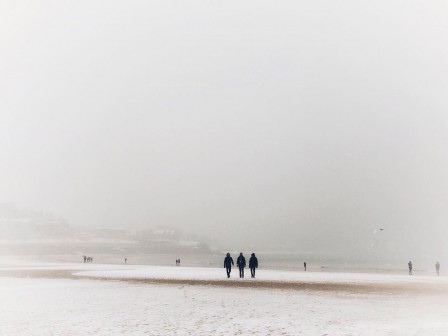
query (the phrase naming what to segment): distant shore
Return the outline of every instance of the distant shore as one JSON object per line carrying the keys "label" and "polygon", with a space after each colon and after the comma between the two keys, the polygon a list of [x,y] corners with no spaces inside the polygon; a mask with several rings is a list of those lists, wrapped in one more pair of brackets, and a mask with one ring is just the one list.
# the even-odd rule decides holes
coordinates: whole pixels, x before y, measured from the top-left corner
{"label": "distant shore", "polygon": [[[127,265],[175,266],[175,259],[181,259],[181,266],[209,268],[214,268],[221,267],[223,258],[223,254],[211,253],[213,254],[190,254],[182,255],[171,253],[166,254],[144,255],[127,255]],[[365,273],[406,275],[408,272],[406,260],[400,269],[397,265],[385,265],[383,267],[366,264],[364,265],[353,264],[348,262],[340,263],[325,262],[319,259],[319,262],[307,259],[307,270],[313,272],[323,272],[327,273],[334,272]],[[27,262],[32,263],[45,263],[82,264],[82,256],[70,255],[13,255],[9,256],[5,255],[0,256],[0,265],[17,263],[22,264]],[[285,271],[303,271],[303,263],[302,259],[292,260],[275,259],[270,255],[257,254],[262,265],[262,269]],[[124,263],[124,256],[120,256],[107,254],[94,254],[94,264],[120,265]],[[414,263],[414,275],[431,276],[435,275],[435,267],[427,262],[426,264]],[[444,263],[442,266],[441,275],[444,275]]]}

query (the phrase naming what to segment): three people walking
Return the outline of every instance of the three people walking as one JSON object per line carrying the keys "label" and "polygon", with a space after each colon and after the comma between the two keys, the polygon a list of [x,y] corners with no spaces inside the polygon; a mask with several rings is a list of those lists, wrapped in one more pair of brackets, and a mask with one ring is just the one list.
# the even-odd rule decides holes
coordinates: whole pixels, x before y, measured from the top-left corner
{"label": "three people walking", "polygon": [[[239,276],[240,278],[244,278],[244,269],[246,266],[246,260],[242,252],[239,255],[236,262],[239,269]],[[251,271],[251,278],[255,278],[255,269],[258,268],[258,260],[254,253],[252,253],[250,258],[249,261],[249,267]],[[225,258],[224,259],[224,268],[226,268],[227,277],[230,278],[231,268],[234,264],[233,259],[230,255],[230,253],[227,253]]]}

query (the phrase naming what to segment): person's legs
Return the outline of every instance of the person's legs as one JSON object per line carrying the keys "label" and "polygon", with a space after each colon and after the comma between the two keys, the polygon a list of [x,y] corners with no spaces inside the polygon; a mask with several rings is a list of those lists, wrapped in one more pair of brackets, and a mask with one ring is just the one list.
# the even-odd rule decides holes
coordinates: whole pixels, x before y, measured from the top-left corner
{"label": "person's legs", "polygon": [[240,269],[240,277],[243,278],[244,278],[244,269],[242,266]]}
{"label": "person's legs", "polygon": [[226,268],[227,276],[229,278],[230,278],[231,268],[229,267]]}
{"label": "person's legs", "polygon": [[255,269],[253,266],[251,269],[251,277],[254,278],[255,278]]}

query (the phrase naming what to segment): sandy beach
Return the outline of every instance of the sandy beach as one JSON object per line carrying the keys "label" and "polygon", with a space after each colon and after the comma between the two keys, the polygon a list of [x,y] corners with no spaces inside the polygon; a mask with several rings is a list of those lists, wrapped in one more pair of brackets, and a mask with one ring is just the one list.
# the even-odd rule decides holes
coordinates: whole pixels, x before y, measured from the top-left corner
{"label": "sandy beach", "polygon": [[231,279],[225,279],[224,269],[135,265],[65,264],[23,264],[0,265],[0,289],[2,297],[0,334],[9,335],[195,335],[426,335],[444,335],[448,324],[445,317],[448,312],[448,278],[444,277],[335,272],[297,272],[273,270],[259,270],[256,279],[247,278],[239,279],[234,269]]}

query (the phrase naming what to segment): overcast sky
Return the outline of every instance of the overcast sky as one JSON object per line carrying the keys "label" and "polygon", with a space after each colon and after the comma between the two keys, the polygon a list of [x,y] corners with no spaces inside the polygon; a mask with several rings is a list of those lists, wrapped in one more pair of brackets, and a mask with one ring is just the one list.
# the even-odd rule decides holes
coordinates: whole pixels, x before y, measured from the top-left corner
{"label": "overcast sky", "polygon": [[345,251],[353,246],[368,247],[375,243],[374,231],[381,227],[390,234],[390,252],[398,238],[404,249],[444,251],[448,240],[448,10],[447,1],[360,1],[356,0],[290,1],[166,1],[4,1],[0,1],[0,201],[51,212],[67,219],[71,225],[139,227],[169,225],[213,238],[253,244],[252,231],[260,244],[272,239],[307,248]]}

